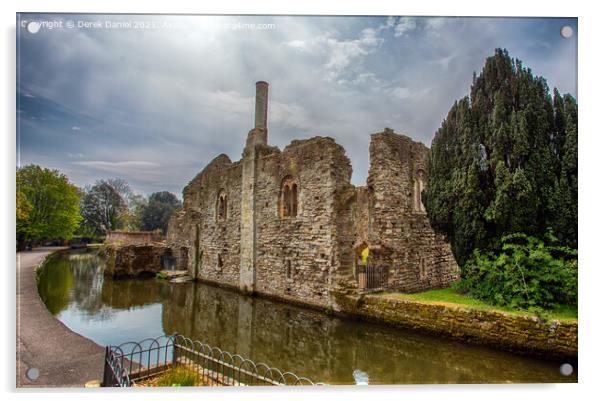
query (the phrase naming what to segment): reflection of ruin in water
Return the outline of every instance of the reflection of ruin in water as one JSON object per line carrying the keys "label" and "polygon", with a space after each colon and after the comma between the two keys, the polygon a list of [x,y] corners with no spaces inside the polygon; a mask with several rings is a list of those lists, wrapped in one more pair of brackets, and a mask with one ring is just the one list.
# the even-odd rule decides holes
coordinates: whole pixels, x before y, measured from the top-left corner
{"label": "reflection of ruin in water", "polygon": [[[176,332],[283,370],[289,370],[317,381],[333,383],[351,383],[369,380],[370,384],[389,383],[463,383],[486,382],[545,382],[576,381],[576,375],[567,378],[559,374],[559,363],[524,357],[483,347],[468,345],[411,331],[351,320],[333,318],[318,312],[260,298],[244,296],[235,292],[198,283],[173,284],[152,279],[142,280],[102,280],[99,259],[88,253],[86,267],[76,258],[60,257],[48,265],[41,277],[41,288],[45,288],[44,282],[71,281],[62,287],[64,294],[56,292],[42,297],[48,306],[57,298],[68,299],[54,308],[61,320],[71,308],[77,311],[77,320],[72,316],[64,320],[69,327],[85,336],[98,338],[102,322],[97,322],[104,314],[128,326],[122,329],[139,334],[137,340],[159,334],[152,332],[158,324],[163,332],[170,334]],[[143,320],[135,313],[150,312]],[[65,262],[70,264],[70,274],[65,274]]]}

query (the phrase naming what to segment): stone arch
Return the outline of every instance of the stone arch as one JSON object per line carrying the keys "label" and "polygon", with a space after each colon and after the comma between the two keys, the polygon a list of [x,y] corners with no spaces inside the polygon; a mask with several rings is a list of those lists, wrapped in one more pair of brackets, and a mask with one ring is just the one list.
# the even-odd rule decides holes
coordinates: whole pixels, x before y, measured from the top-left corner
{"label": "stone arch", "polygon": [[367,258],[363,258],[365,255],[365,251],[368,250],[369,255],[369,244],[365,239],[364,241],[358,242],[353,246],[353,252],[354,256],[353,265],[353,275],[354,279],[359,280],[360,273],[365,273],[367,267],[365,262],[367,262]]}
{"label": "stone arch", "polygon": [[286,218],[293,217],[297,216],[298,212],[298,198],[299,188],[298,183],[296,179],[289,175],[282,180],[281,187],[279,203],[279,214],[281,218]]}
{"label": "stone arch", "polygon": [[413,208],[415,212],[420,213],[426,213],[425,207],[423,203],[422,194],[426,186],[426,172],[422,169],[417,169],[416,172],[414,182],[414,193]]}
{"label": "stone arch", "polygon": [[297,185],[294,181],[291,186],[290,206],[291,212],[291,216],[296,216],[297,214],[298,202],[298,189]]}
{"label": "stone arch", "polygon": [[227,201],[227,196],[226,191],[222,189],[218,194],[216,201],[216,220],[226,220],[228,216]]}

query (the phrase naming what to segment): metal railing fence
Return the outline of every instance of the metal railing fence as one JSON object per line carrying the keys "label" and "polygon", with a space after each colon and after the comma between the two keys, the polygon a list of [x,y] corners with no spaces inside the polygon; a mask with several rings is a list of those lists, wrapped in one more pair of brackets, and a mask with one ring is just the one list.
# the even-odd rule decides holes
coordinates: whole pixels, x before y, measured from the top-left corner
{"label": "metal railing fence", "polygon": [[163,336],[156,338],[151,338],[138,342],[129,342],[116,346],[106,346],[103,382],[103,387],[131,387],[135,382],[153,377],[164,372],[173,367],[183,366],[195,373],[200,385],[219,386],[294,385],[309,385],[320,384],[290,372],[282,372],[263,363],[258,363],[243,357],[177,334],[172,336]]}
{"label": "metal railing fence", "polygon": [[388,287],[388,279],[389,267],[381,265],[369,265],[358,264],[356,267],[356,275],[358,282],[358,286],[361,291],[369,291],[386,290]]}

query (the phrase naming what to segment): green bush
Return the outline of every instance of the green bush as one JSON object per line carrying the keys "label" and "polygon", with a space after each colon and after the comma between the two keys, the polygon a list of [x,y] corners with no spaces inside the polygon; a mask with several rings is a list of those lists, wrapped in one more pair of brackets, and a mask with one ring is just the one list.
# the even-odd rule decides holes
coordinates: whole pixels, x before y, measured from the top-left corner
{"label": "green bush", "polygon": [[545,241],[520,233],[504,236],[501,240],[501,249],[497,252],[482,252],[476,249],[472,256],[464,266],[462,273],[462,280],[456,284],[456,289],[478,299],[497,305],[536,311],[542,309],[549,310],[561,305],[577,305],[577,251],[568,247],[558,246],[556,238],[548,231]]}
{"label": "green bush", "polygon": [[168,275],[164,272],[162,271],[160,271],[156,273],[156,279],[159,280],[166,280],[168,279]]}

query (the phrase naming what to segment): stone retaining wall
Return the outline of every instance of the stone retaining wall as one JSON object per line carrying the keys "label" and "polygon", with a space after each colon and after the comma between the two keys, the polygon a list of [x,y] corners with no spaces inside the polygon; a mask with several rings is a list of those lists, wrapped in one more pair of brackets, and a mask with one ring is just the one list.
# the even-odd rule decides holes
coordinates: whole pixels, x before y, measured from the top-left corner
{"label": "stone retaining wall", "polygon": [[336,300],[336,311],[370,320],[384,322],[398,326],[426,331],[437,334],[442,334],[465,341],[483,344],[520,353],[532,354],[556,359],[577,358],[578,352],[578,322],[544,321],[536,317],[523,316],[500,312],[484,311],[456,306],[386,298],[379,296],[354,297],[343,294],[332,294]]}

